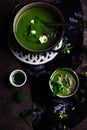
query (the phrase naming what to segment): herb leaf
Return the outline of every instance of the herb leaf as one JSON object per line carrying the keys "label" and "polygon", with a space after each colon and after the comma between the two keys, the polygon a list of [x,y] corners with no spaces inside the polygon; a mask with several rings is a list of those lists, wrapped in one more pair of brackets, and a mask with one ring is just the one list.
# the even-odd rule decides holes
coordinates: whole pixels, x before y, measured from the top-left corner
{"label": "herb leaf", "polygon": [[32,109],[26,109],[20,113],[20,116],[23,118],[25,118],[31,115],[32,113]]}
{"label": "herb leaf", "polygon": [[28,37],[29,36],[31,29],[31,25],[29,25],[26,27],[26,31]]}
{"label": "herb leaf", "polygon": [[51,81],[51,83],[53,87],[53,96],[56,96],[58,94],[59,90],[59,84],[57,82]]}
{"label": "herb leaf", "polygon": [[20,113],[20,115],[24,120],[27,124],[27,126],[28,124],[31,128],[32,126],[31,120],[28,120],[28,115],[29,117],[32,113],[32,110],[30,109],[26,109]]}
{"label": "herb leaf", "polygon": [[18,102],[22,102],[24,99],[24,94],[21,92],[17,92],[15,96],[15,97]]}

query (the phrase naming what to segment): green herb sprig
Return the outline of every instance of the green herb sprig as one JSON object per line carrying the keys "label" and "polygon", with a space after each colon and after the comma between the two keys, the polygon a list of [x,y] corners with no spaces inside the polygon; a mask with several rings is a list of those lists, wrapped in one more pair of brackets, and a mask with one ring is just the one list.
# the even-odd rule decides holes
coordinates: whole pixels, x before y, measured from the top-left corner
{"label": "green herb sprig", "polygon": [[71,46],[67,46],[67,39],[68,38],[64,37],[63,42],[63,44],[61,48],[61,51],[64,53],[70,54],[71,50],[73,47]]}
{"label": "green herb sprig", "polygon": [[32,115],[32,109],[26,109],[20,113],[21,118],[23,118],[26,123],[31,127],[32,127],[32,124],[30,120],[28,120],[28,117]]}
{"label": "green herb sprig", "polygon": [[59,84],[53,81],[51,81],[52,86],[54,86],[53,89],[53,96],[56,96],[58,94],[59,90]]}

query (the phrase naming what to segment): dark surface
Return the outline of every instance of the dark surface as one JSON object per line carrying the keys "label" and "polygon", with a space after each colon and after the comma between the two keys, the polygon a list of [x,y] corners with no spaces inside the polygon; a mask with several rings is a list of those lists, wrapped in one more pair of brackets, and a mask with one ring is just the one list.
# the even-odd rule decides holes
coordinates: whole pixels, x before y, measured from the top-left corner
{"label": "dark surface", "polygon": [[[69,130],[72,128],[75,130],[74,127],[80,123],[86,118],[87,112],[87,90],[86,88],[87,84],[86,77],[83,76],[79,74],[78,75],[80,79],[80,85],[79,89],[77,93],[78,98],[73,97],[68,99],[63,99],[56,97],[54,98],[49,88],[49,83],[48,85],[49,78],[51,74],[56,68],[61,67],[66,67],[71,68],[75,70],[81,65],[83,56],[82,53],[77,50],[72,50],[72,51],[69,55],[65,54],[60,54],[52,61],[44,65],[35,66],[27,65],[23,63],[18,61],[12,54],[9,49],[8,44],[7,36],[9,28],[14,16],[15,12],[13,10],[13,14],[12,11],[13,7],[19,3],[23,4],[28,3],[31,1],[29,0],[1,0],[0,3],[0,14],[1,18],[0,29],[0,41],[1,45],[0,50],[0,83],[0,129],[3,130],[7,129],[8,130],[22,130],[32,129],[20,118],[19,113],[23,110],[27,108],[31,108],[33,104],[33,126],[35,130],[63,130],[65,125],[67,126],[67,130]],[[83,17],[81,5],[79,0],[75,1],[71,0],[67,0],[67,2],[63,0],[49,0],[47,1],[53,4],[61,10],[64,15],[65,21],[67,22],[72,21],[70,22],[75,22],[75,20],[80,21]],[[28,77],[28,81],[25,86],[24,85],[21,89],[13,88],[10,84],[8,80],[8,76],[12,70],[17,69],[15,68],[20,68],[26,71]],[[68,41],[68,43],[72,44],[74,46],[78,46],[79,44],[83,44],[83,30],[78,29],[74,28],[67,28],[66,32],[65,33],[65,37],[67,37]],[[13,97],[16,91],[22,91],[25,96],[25,100],[21,103],[17,103],[14,99]],[[59,117],[59,113],[63,112],[61,113],[66,113],[70,116],[69,117],[68,119],[60,119]],[[80,127],[81,130],[87,129],[87,127],[85,124],[85,128],[83,128],[84,122],[83,123]],[[71,111],[74,106],[75,110]],[[32,95],[32,99],[31,101],[31,97]],[[85,3],[86,0],[84,0]],[[78,14],[80,15],[75,15]]]}
{"label": "dark surface", "polygon": [[[0,1],[0,18],[1,16],[0,23],[0,44],[1,42],[0,51],[0,130],[19,130],[25,130],[27,129],[32,130],[32,128],[26,124],[24,120],[20,117],[20,113],[24,110],[26,109],[30,109],[32,107],[32,103],[30,90],[30,86],[28,82],[22,87],[20,88],[16,88],[12,86],[9,82],[9,76],[11,72],[15,69],[22,69],[24,70],[21,63],[14,57],[13,56],[8,46],[8,42],[7,37],[10,21],[12,9],[13,7],[18,1],[17,1],[4,0]],[[15,99],[15,95],[17,92],[21,92],[23,93],[25,97],[23,102],[18,103]]]}

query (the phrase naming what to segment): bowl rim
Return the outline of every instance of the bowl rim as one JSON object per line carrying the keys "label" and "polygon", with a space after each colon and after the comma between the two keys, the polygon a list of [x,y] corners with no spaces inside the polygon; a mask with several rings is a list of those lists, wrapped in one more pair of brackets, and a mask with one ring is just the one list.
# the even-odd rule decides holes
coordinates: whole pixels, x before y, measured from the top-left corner
{"label": "bowl rim", "polygon": [[77,84],[75,89],[71,94],[64,96],[62,96],[57,94],[56,96],[62,98],[67,98],[72,96],[78,91],[80,82],[79,79],[78,75],[77,75],[76,71],[72,70],[74,69],[68,68],[58,68],[55,70],[54,70],[50,77],[49,82],[49,86],[51,91],[53,92],[52,85],[51,84],[51,80],[52,76],[56,73],[58,69],[62,69],[66,70],[72,73],[72,75],[73,73],[75,77],[77,81],[76,80]]}
{"label": "bowl rim", "polygon": [[42,4],[44,7],[45,5],[50,7],[51,8],[60,15],[58,16],[60,17],[62,22],[66,21],[64,19],[64,17],[62,13],[59,8],[58,8],[50,3],[44,2],[32,2],[30,3],[25,5],[21,8],[19,10],[16,14],[13,20],[13,25],[12,26],[13,30],[13,34],[15,38],[15,39],[19,44],[19,45],[28,51],[38,53],[40,53],[48,51],[52,49],[57,45],[58,45],[59,41],[60,42],[64,35],[65,31],[65,27],[63,27],[61,35],[57,41],[49,47],[41,50],[33,50],[23,46],[20,41],[17,37],[15,31],[16,22],[21,14],[29,8],[33,6],[40,5]]}
{"label": "bowl rim", "polygon": [[[9,76],[9,80],[11,84],[15,87],[21,87],[25,84],[27,80],[27,76],[25,72],[23,70],[19,69],[16,69],[12,71]],[[19,72],[22,73],[24,76],[24,80],[22,84],[15,84],[12,80],[13,75]]]}

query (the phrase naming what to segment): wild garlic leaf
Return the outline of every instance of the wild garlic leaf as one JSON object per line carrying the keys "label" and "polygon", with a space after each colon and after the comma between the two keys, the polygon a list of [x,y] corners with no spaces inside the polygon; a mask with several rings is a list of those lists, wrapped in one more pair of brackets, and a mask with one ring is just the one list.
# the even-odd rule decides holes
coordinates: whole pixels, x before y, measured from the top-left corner
{"label": "wild garlic leaf", "polygon": [[44,21],[38,17],[36,16],[35,15],[35,20],[36,20],[42,23],[43,24],[45,24],[45,21]]}
{"label": "wild garlic leaf", "polygon": [[21,92],[17,92],[15,95],[15,97],[18,102],[22,102],[24,99],[24,94]]}
{"label": "wild garlic leaf", "polygon": [[28,25],[26,28],[26,33],[28,37],[31,31],[31,25]]}
{"label": "wild garlic leaf", "polygon": [[58,94],[59,90],[59,84],[56,82],[52,81],[51,83],[53,87],[53,96],[56,96]]}
{"label": "wild garlic leaf", "polygon": [[32,109],[26,109],[20,113],[20,116],[23,118],[25,118],[31,115],[32,113]]}

